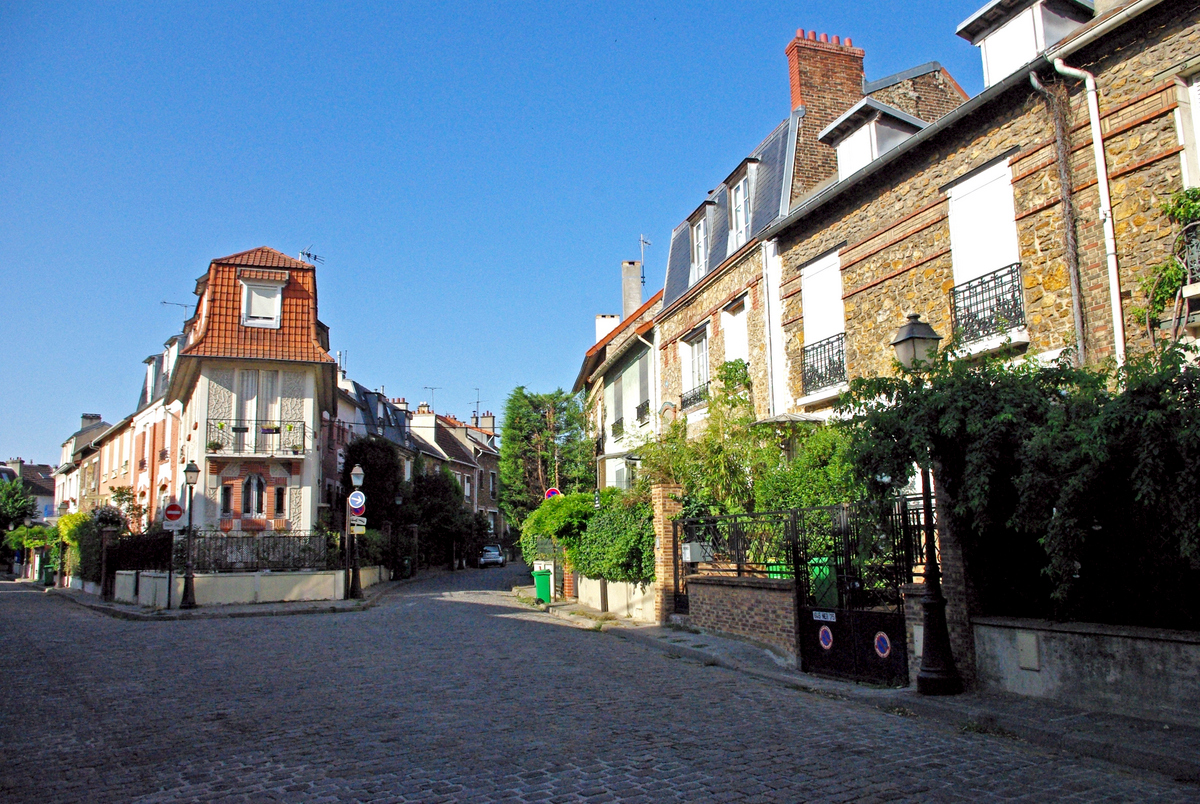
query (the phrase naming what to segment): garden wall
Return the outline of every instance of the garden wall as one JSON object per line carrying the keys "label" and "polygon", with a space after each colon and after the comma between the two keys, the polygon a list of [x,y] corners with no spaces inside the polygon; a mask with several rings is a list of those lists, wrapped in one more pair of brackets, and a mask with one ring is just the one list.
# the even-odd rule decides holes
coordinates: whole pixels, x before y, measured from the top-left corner
{"label": "garden wall", "polygon": [[655,612],[656,590],[652,584],[639,585],[622,582],[608,582],[579,576],[578,599],[579,603],[600,611],[606,611],[623,618],[627,617],[639,622],[652,623],[657,621]]}
{"label": "garden wall", "polygon": [[980,617],[973,619],[978,684],[983,688],[1049,699],[1085,708],[1200,726],[1200,633],[1147,628],[1079,623],[1058,623],[1031,619]]}
{"label": "garden wall", "polygon": [[691,575],[686,578],[690,620],[693,625],[704,630],[736,636],[759,642],[788,657],[795,657],[794,587],[792,580],[751,577],[734,577],[703,575]]}
{"label": "garden wall", "polygon": [[[322,571],[195,574],[194,585],[197,606],[203,606],[300,601],[339,600],[343,598],[344,570],[327,570]],[[166,608],[167,603],[167,573],[156,571],[121,571],[116,573],[113,597],[119,602],[135,604],[154,609]],[[359,569],[361,586],[365,589],[389,578],[389,572],[385,567],[373,566]],[[181,574],[173,574],[170,606],[177,609],[182,598],[184,579]]]}

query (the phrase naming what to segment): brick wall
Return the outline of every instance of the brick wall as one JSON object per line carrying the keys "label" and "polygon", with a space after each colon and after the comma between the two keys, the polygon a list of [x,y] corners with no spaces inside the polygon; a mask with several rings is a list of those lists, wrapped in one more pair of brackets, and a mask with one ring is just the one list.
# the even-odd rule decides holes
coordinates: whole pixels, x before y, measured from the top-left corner
{"label": "brick wall", "polygon": [[653,485],[651,492],[655,538],[655,620],[660,623],[666,623],[674,612],[674,599],[676,576],[676,548],[673,530],[673,522],[681,510],[679,499],[683,489],[677,485]]}
{"label": "brick wall", "polygon": [[966,94],[948,73],[942,69],[900,81],[871,93],[871,97],[927,122],[932,122],[961,105],[967,98]]}
{"label": "brick wall", "polygon": [[704,630],[738,636],[768,645],[787,655],[795,656],[795,644],[794,586],[792,580],[701,575],[692,575],[687,578],[689,617],[692,624]]}

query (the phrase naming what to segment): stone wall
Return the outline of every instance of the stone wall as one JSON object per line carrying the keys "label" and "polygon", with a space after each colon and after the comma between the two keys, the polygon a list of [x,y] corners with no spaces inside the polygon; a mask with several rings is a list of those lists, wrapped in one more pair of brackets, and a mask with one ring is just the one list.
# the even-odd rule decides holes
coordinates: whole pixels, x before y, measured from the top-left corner
{"label": "stone wall", "polygon": [[796,643],[795,630],[794,581],[777,579],[702,575],[692,575],[687,578],[690,623],[704,630],[737,636],[767,645],[784,655],[795,657]]}
{"label": "stone wall", "polygon": [[961,105],[967,98],[964,91],[943,68],[905,79],[870,93],[870,97],[928,122],[932,122]]}
{"label": "stone wall", "polygon": [[674,612],[674,597],[676,585],[676,547],[673,528],[674,520],[681,511],[680,499],[682,487],[662,484],[651,487],[651,497],[655,538],[655,599],[654,606],[656,623],[666,623]]}

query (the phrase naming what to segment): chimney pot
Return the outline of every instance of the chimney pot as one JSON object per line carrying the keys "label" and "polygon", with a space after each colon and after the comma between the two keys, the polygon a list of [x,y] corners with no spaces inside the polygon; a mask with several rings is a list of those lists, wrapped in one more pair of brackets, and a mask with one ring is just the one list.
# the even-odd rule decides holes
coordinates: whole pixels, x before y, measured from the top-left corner
{"label": "chimney pot", "polygon": [[847,37],[844,42],[845,47],[853,47],[851,38]]}
{"label": "chimney pot", "polygon": [[837,34],[832,37],[832,41],[834,45],[839,45],[839,47],[841,43],[840,38]]}
{"label": "chimney pot", "polygon": [[819,41],[822,43],[828,43],[829,41],[828,36],[826,33],[822,33],[821,35],[820,33]]}
{"label": "chimney pot", "polygon": [[816,30],[812,30],[807,33],[807,39],[811,41],[816,41]]}

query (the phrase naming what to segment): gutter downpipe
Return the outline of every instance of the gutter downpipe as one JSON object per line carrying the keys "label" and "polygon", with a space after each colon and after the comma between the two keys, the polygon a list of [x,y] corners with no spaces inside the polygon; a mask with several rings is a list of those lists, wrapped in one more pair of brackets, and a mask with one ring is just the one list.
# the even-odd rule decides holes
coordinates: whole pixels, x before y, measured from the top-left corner
{"label": "gutter downpipe", "polygon": [[762,241],[760,247],[763,269],[764,328],[766,349],[767,369],[768,417],[775,416],[774,393],[774,367],[772,345],[770,283],[768,273],[768,266],[769,256],[767,252],[767,241]]}
{"label": "gutter downpipe", "polygon": [[1084,70],[1067,66],[1061,58],[1055,58],[1053,63],[1057,73],[1085,82],[1095,165],[1097,174],[1097,186],[1100,197],[1100,215],[1104,236],[1116,363],[1119,367],[1125,363],[1125,340],[1114,226],[1106,160],[1099,112],[1097,87],[1094,74]]}

